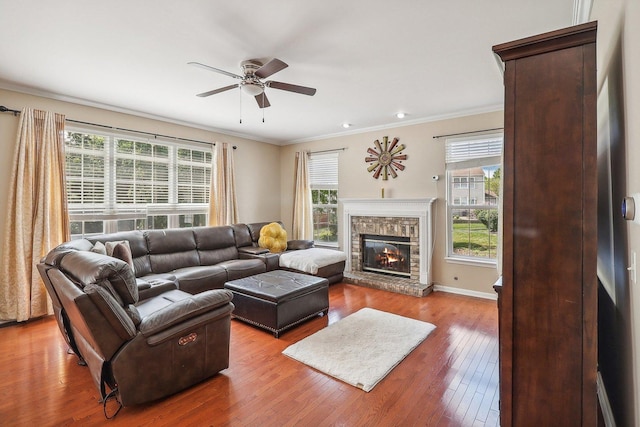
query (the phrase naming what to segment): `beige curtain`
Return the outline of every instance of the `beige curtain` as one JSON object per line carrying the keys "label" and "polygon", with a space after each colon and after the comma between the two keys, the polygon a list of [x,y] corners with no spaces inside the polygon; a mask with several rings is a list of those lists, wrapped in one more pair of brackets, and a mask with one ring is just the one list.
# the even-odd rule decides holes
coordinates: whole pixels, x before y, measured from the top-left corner
{"label": "beige curtain", "polygon": [[25,108],[21,114],[14,158],[14,168],[9,186],[9,205],[0,265],[0,319],[22,321],[52,313],[51,303],[36,266],[42,257],[55,246],[70,239],[64,175],[65,160],[64,155],[64,135],[65,115]]}
{"label": "beige curtain", "polygon": [[209,224],[213,226],[233,224],[239,222],[236,196],[235,181],[235,172],[233,156],[233,148],[226,143],[219,143],[215,143],[212,164],[211,184],[209,214]]}
{"label": "beige curtain", "polygon": [[295,178],[294,201],[292,234],[291,239],[313,239],[312,205],[308,163],[308,152],[296,152],[295,163]]}

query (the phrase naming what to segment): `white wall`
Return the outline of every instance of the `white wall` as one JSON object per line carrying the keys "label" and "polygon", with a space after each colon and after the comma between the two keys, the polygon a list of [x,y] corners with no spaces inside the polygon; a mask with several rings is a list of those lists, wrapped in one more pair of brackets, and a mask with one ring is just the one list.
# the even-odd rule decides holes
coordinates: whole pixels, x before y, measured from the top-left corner
{"label": "white wall", "polygon": [[[598,20],[597,57],[599,89],[611,73],[621,74],[620,96],[622,105],[622,133],[625,157],[623,190],[627,194],[640,193],[640,107],[640,3],[636,0],[594,0],[590,20]],[[616,317],[619,321],[609,330],[601,331],[599,339],[608,339],[609,334],[619,335],[616,340],[619,347],[611,352],[625,353],[613,367],[613,379],[605,378],[605,382],[614,385],[612,390],[607,390],[614,406],[624,408],[624,414],[617,421],[619,425],[633,425],[640,426],[640,285],[625,277],[621,280],[616,279]],[[629,258],[633,252],[640,254],[640,224],[626,224],[626,229],[622,240],[626,243],[626,253]],[[619,214],[620,200],[614,200],[614,214]],[[630,259],[617,259],[623,268],[630,264]],[[621,63],[621,73],[614,70]]]}
{"label": "white wall", "polygon": [[[281,218],[289,230],[291,226],[295,151],[304,150],[316,151],[345,148],[339,155],[339,198],[376,198],[381,196],[381,187],[385,188],[385,198],[414,198],[437,197],[435,212],[436,228],[433,264],[433,277],[435,284],[494,295],[492,285],[499,276],[495,267],[480,267],[451,263],[444,260],[446,252],[446,225],[445,208],[446,184],[445,175],[444,138],[434,140],[433,136],[439,135],[503,127],[503,111],[494,112],[368,132],[336,137],[310,142],[285,146],[281,149],[281,187],[283,191]],[[388,136],[390,140],[396,137],[406,146],[404,153],[409,157],[404,162],[406,169],[400,172],[396,179],[390,177],[387,181],[376,179],[366,169],[368,165],[364,160],[367,148],[372,147],[375,139],[382,141],[383,136]],[[339,215],[339,234],[343,233],[342,214],[340,210]],[[436,183],[430,178],[434,175],[439,175],[443,178]]]}

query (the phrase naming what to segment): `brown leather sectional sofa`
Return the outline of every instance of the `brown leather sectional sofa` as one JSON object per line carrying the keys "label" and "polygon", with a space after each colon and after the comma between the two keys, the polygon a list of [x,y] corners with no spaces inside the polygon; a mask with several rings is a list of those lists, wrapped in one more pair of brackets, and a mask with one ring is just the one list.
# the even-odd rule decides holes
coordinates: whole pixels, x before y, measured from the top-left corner
{"label": "brown leather sectional sofa", "polygon": [[[37,266],[53,302],[55,316],[63,336],[82,363],[86,363],[105,403],[110,396],[115,396],[122,406],[139,404],[175,393],[215,374],[229,365],[230,316],[233,309],[231,292],[223,289],[226,282],[279,268],[278,255],[257,246],[260,228],[266,223],[227,226],[122,232],[69,241],[56,247]],[[98,242],[104,244],[125,241],[130,249],[130,260],[123,260],[94,252]],[[291,246],[297,248],[312,247],[312,242],[292,241]]]}

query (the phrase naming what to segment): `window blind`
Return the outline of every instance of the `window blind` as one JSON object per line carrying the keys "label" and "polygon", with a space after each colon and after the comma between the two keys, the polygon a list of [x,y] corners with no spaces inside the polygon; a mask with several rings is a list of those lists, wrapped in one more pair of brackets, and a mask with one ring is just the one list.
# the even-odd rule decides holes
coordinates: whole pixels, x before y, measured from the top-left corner
{"label": "window blind", "polygon": [[471,167],[475,165],[474,160],[482,159],[483,163],[488,158],[494,158],[496,163],[500,163],[500,158],[502,153],[503,137],[500,133],[489,135],[476,137],[472,139],[468,137],[464,138],[450,138],[446,140],[445,157],[445,163],[450,164],[465,162],[469,162],[465,165],[458,165],[461,167]]}
{"label": "window blind", "polygon": [[326,153],[310,154],[309,159],[309,177],[311,188],[338,188],[338,152],[332,152],[330,153]]}

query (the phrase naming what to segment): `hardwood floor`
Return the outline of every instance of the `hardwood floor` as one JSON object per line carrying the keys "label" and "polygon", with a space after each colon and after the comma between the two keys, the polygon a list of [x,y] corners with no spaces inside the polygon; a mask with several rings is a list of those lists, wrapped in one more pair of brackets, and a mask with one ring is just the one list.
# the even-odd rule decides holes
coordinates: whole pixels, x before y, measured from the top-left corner
{"label": "hardwood floor", "polygon": [[[315,318],[285,333],[278,340],[266,332],[235,320],[232,321],[230,367],[207,381],[163,400],[142,406],[123,408],[114,420],[105,420],[99,398],[87,368],[77,365],[77,358],[67,353],[67,347],[52,317],[19,325],[0,328],[0,425],[99,425],[282,426],[498,426],[498,362],[497,311],[496,302],[439,292],[420,298],[344,284],[330,286],[330,311],[328,316]],[[370,307],[433,323],[437,326],[435,331],[368,394],[314,370],[281,354],[285,347],[364,307]]]}

